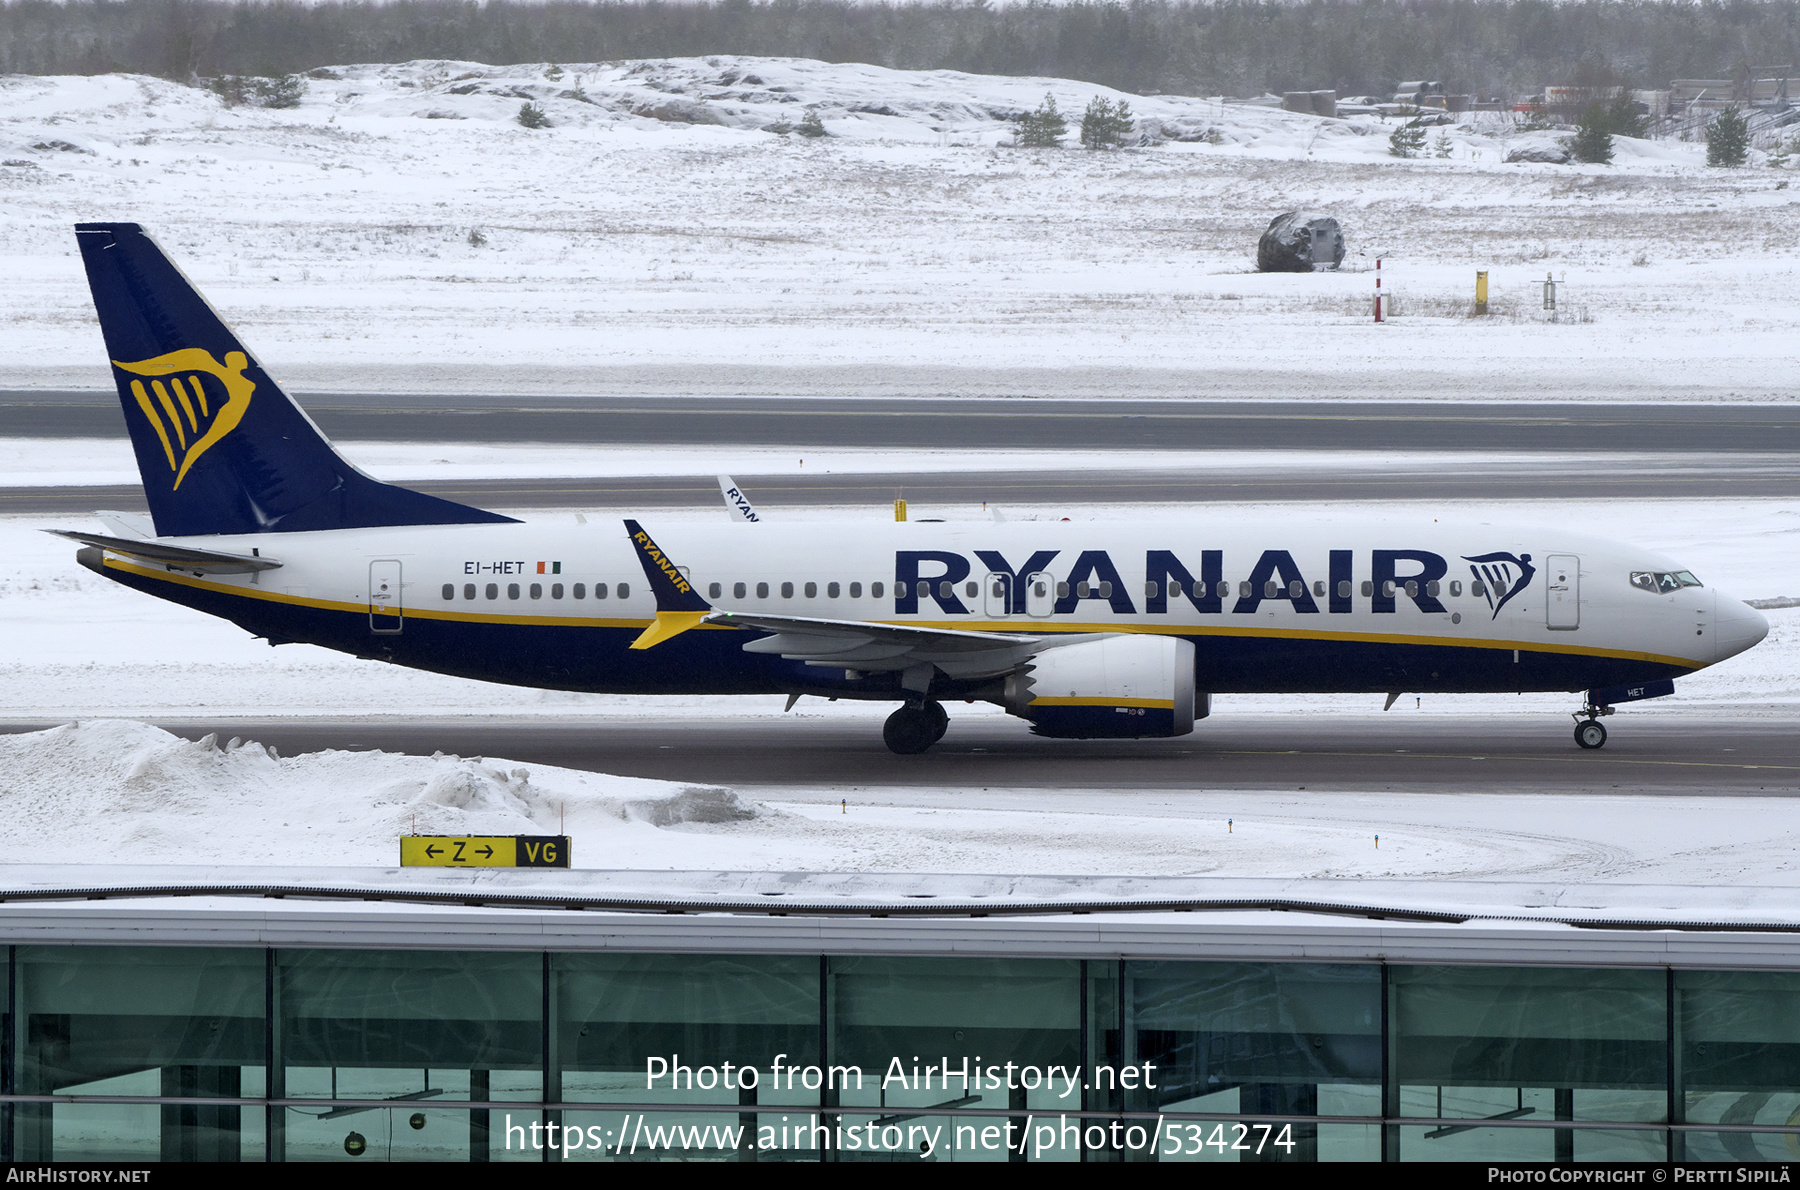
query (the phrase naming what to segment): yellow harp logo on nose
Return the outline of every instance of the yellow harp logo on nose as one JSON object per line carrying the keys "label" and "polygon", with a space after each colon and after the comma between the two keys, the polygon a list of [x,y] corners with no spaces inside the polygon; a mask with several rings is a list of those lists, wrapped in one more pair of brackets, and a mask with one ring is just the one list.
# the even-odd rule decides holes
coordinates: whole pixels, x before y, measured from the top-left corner
{"label": "yellow harp logo on nose", "polygon": [[[204,349],[188,348],[137,362],[112,361],[115,367],[138,376],[152,377],[147,388],[143,380],[132,379],[130,391],[160,440],[178,488],[191,466],[209,449],[241,423],[256,385],[242,374],[250,364],[242,351],[226,352],[223,365]],[[201,376],[211,376],[217,384],[210,399]]]}

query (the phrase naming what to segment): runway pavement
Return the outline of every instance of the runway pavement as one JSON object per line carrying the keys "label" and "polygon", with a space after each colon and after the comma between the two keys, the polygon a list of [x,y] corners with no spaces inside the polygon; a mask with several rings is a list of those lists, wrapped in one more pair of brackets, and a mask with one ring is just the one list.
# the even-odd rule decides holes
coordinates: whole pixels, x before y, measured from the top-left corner
{"label": "runway pavement", "polygon": [[[349,441],[505,442],[838,447],[909,449],[1054,449],[1482,451],[1644,452],[1678,454],[1727,452],[1800,454],[1800,405],[1296,402],[1009,399],[682,397],[533,397],[301,394],[296,397],[329,437]],[[0,437],[114,437],[124,434],[123,416],[113,392],[0,391]]]}
{"label": "runway pavement", "polygon": [[[923,756],[899,757],[884,749],[878,718],[793,717],[545,720],[163,720],[158,725],[188,738],[240,736],[275,746],[284,756],[332,748],[474,755],[651,778],[790,790],[811,796],[837,789],[928,790],[958,800],[992,789],[1092,789],[1096,799],[1162,789],[1321,790],[1440,793],[1626,793],[1674,796],[1793,796],[1800,791],[1800,736],[1785,719],[1728,721],[1713,716],[1622,712],[1607,720],[1613,737],[1605,749],[1587,753],[1573,744],[1571,719],[1554,715],[1498,719],[1405,712],[1216,717],[1199,723],[1191,736],[1168,740],[1073,741],[1036,738],[1022,721],[961,717],[953,703],[951,728],[941,743]],[[44,725],[0,725],[0,733]]]}

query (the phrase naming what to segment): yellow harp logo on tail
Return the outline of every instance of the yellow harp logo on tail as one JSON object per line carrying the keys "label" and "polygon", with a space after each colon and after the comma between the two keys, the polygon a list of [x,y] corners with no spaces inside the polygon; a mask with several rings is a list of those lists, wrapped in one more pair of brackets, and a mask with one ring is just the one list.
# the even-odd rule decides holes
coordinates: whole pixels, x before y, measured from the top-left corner
{"label": "yellow harp logo on tail", "polygon": [[[242,374],[250,363],[242,351],[227,351],[223,365],[204,349],[188,348],[137,362],[112,361],[115,367],[138,376],[151,377],[148,386],[140,379],[130,380],[130,391],[160,440],[178,488],[191,466],[210,448],[237,427],[244,416],[256,385]],[[202,376],[212,377],[216,385],[210,398]]]}

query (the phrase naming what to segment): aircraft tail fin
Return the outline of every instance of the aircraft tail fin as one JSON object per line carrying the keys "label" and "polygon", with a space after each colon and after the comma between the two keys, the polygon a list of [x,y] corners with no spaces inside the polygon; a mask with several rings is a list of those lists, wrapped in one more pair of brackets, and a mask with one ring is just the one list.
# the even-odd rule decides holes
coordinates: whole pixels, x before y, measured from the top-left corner
{"label": "aircraft tail fin", "polygon": [[302,409],[271,380],[223,321],[150,236],[135,223],[87,223],[75,228],[155,528],[159,536],[264,533],[400,525],[494,523],[513,519],[377,481],[342,458]]}

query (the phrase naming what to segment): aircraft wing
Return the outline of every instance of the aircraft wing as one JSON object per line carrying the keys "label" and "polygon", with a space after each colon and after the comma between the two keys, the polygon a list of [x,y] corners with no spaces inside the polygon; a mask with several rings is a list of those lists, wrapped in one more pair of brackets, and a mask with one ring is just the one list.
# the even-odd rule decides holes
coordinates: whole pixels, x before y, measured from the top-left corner
{"label": "aircraft wing", "polygon": [[111,552],[177,570],[213,574],[249,573],[278,568],[283,564],[273,559],[170,545],[154,541],[132,540],[78,531],[45,530],[55,535]]}
{"label": "aircraft wing", "polygon": [[865,671],[904,671],[932,666],[953,678],[980,678],[1008,673],[1032,655],[1048,648],[1090,639],[1090,634],[1048,637],[900,625],[718,611],[706,616],[706,623],[774,633],[743,645],[745,652],[776,655],[813,664]]}

